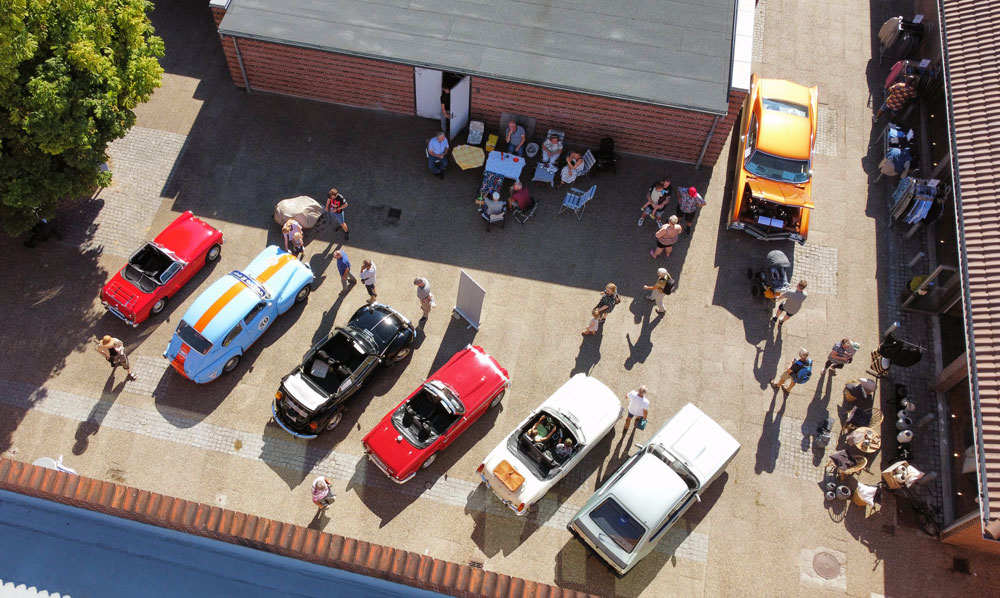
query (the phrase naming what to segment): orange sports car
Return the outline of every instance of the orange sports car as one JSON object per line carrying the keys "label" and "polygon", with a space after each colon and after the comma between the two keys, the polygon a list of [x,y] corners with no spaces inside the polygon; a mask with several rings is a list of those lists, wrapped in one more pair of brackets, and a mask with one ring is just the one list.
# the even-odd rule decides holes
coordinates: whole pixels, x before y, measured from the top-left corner
{"label": "orange sports car", "polygon": [[806,87],[783,80],[763,79],[754,74],[751,79],[751,87],[742,110],[738,158],[728,228],[743,231],[762,240],[792,240],[804,244],[807,237],[811,209],[815,206],[811,199],[812,157],[817,127],[817,87]]}

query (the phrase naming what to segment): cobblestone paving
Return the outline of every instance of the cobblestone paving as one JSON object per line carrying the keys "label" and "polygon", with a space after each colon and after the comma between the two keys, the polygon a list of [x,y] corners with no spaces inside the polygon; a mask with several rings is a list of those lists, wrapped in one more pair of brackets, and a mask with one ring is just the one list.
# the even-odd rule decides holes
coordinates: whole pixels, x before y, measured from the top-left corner
{"label": "cobblestone paving", "polygon": [[759,458],[775,464],[774,473],[797,479],[819,479],[821,471],[826,460],[827,448],[812,448],[812,432],[820,422],[820,418],[815,421],[804,420],[783,416],[780,421],[778,433],[774,435],[769,443],[760,447],[761,452]]}
{"label": "cobblestone paving", "polygon": [[169,368],[169,364],[163,357],[134,356],[130,357],[133,373],[137,375],[137,380],[126,380],[124,391],[135,394],[157,398],[165,396],[169,382],[172,376],[163,376],[164,372]]}
{"label": "cobblestone paving", "polygon": [[[179,411],[171,415],[169,422],[155,411],[101,401],[65,391],[40,388],[23,382],[0,380],[0,403],[62,417],[81,422],[100,414],[101,426],[252,460],[265,460],[268,464],[305,472],[313,462],[311,473],[337,479],[352,484],[384,489],[440,503],[513,519],[518,517],[478,483],[446,477],[439,478],[432,484],[420,484],[418,479],[404,486],[394,483],[376,469],[368,466],[366,458],[335,451],[320,459],[312,458],[313,449],[302,450],[299,442],[254,434],[186,418]],[[656,551],[703,563],[708,561],[708,535],[701,533],[686,533],[683,520],[667,532]],[[527,520],[540,526],[563,529],[580,506],[543,498],[534,510],[528,513]],[[154,368],[150,363],[154,358],[138,357],[132,360],[147,373]],[[132,390],[147,389],[147,393],[158,391],[156,387],[141,386],[135,381]]]}
{"label": "cobblestone paving", "polygon": [[753,72],[759,72],[758,66],[762,60],[763,54],[765,11],[766,2],[761,1],[756,4],[754,23],[754,37],[752,49],[752,68]]}
{"label": "cobblestone paving", "polygon": [[821,103],[818,108],[817,117],[817,135],[815,145],[815,153],[833,157],[837,156],[837,133],[836,128],[838,120],[836,110],[826,105]]}
{"label": "cobblestone paving", "polygon": [[186,136],[135,126],[125,137],[110,144],[108,151],[114,176],[112,186],[99,191],[96,198],[76,206],[60,218],[63,242],[79,248],[83,251],[98,250],[122,257],[128,257],[147,239],[149,227],[161,203],[161,195],[168,184],[185,146]]}
{"label": "cobblestone paving", "polygon": [[803,245],[795,244],[793,252],[793,282],[804,278],[808,283],[808,293],[813,294],[837,295],[838,249],[836,248],[807,243]]}

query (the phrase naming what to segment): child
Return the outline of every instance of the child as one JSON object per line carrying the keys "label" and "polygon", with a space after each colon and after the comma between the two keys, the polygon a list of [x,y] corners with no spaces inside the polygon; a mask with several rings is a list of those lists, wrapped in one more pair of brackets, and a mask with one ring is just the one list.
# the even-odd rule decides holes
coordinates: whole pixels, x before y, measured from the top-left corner
{"label": "child", "polygon": [[304,259],[304,253],[303,234],[300,232],[294,232],[292,240],[291,254],[301,261]]}

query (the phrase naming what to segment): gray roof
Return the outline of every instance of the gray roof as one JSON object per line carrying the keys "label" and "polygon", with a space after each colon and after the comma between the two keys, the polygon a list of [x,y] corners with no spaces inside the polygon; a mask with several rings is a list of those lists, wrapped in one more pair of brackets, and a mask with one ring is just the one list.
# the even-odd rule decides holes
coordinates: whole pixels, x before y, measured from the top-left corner
{"label": "gray roof", "polygon": [[736,0],[231,0],[219,31],[224,34],[314,48],[463,73],[722,114],[727,112]]}

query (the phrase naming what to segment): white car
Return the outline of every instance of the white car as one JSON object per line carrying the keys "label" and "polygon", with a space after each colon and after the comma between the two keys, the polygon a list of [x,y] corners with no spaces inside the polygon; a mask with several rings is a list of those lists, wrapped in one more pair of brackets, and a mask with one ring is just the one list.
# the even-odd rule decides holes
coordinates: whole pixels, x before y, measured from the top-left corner
{"label": "white car", "polygon": [[655,547],[669,529],[725,469],[738,452],[740,444],[717,423],[692,404],[687,404],[657,432],[641,450],[627,460],[568,523],[568,529],[604,560],[620,575],[624,575]]}
{"label": "white car", "polygon": [[[585,456],[614,426],[624,413],[619,399],[608,387],[596,379],[581,373],[574,376],[536,409],[502,442],[487,456],[477,469],[482,480],[504,503],[521,516],[574,467],[583,460]],[[555,447],[558,442],[567,446],[568,439],[568,455],[558,454]]]}

